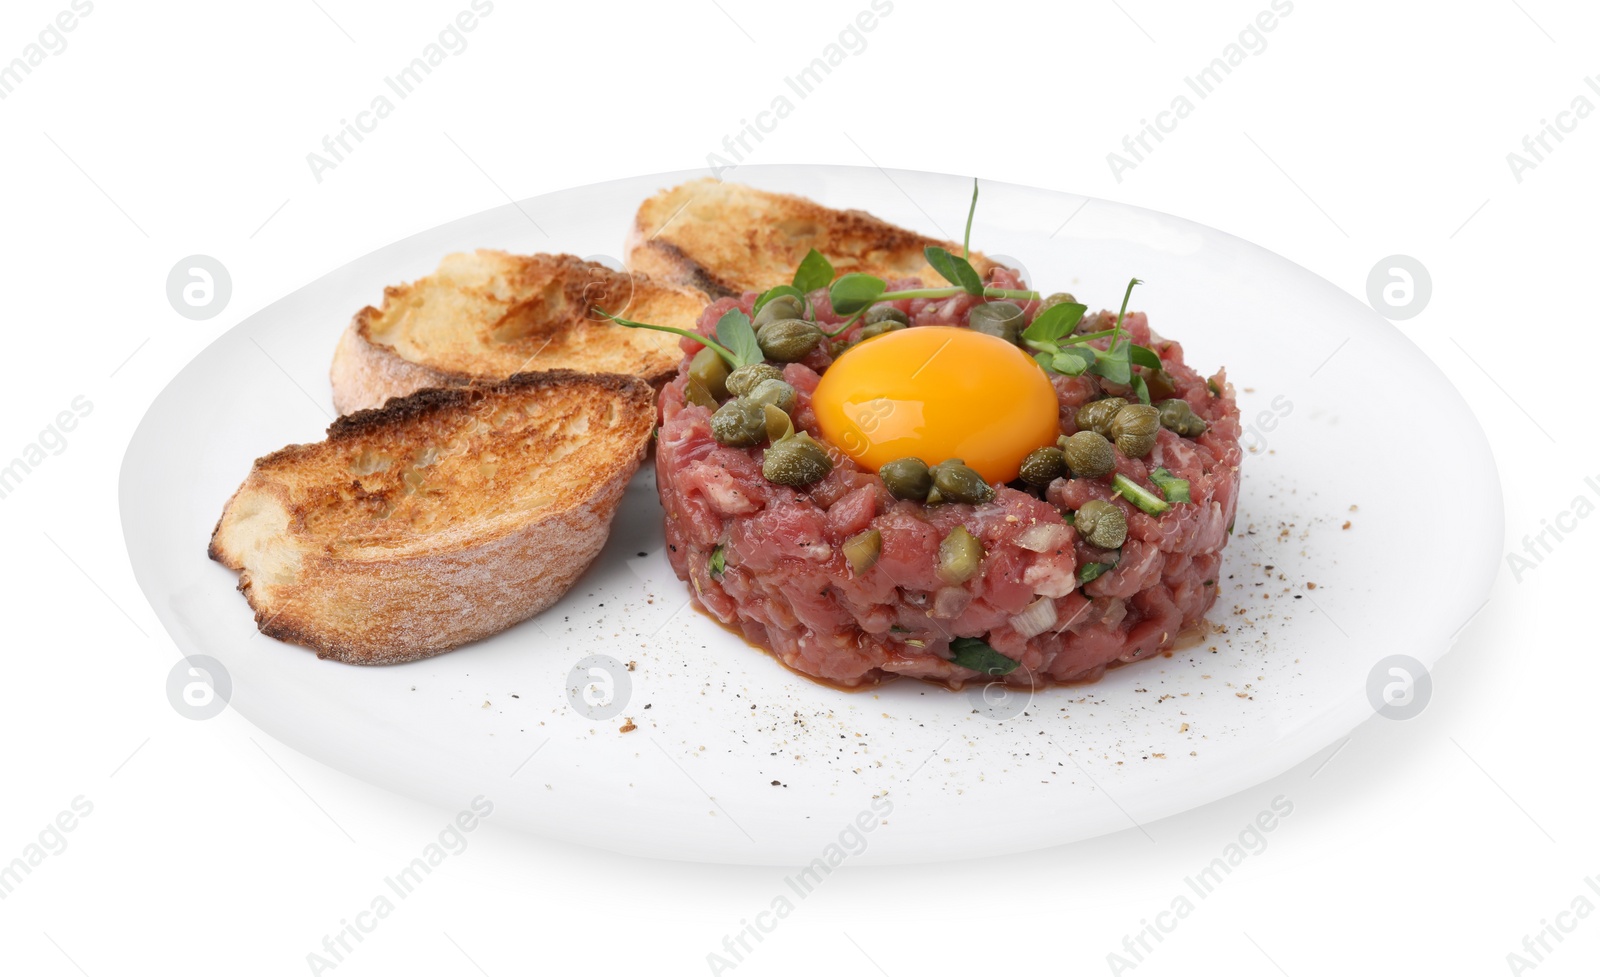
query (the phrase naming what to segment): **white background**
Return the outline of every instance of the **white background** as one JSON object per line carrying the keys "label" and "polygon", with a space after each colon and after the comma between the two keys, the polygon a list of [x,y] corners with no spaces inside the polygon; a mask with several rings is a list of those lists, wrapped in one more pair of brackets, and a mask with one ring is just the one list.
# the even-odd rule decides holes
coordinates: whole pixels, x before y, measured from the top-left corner
{"label": "white background", "polygon": [[[368,787],[282,748],[231,712],[201,723],[177,715],[163,689],[176,653],[133,581],[121,540],[115,482],[123,448],[149,401],[198,350],[255,309],[380,245],[467,213],[576,184],[700,165],[867,7],[865,1],[494,5],[467,43],[319,183],[305,160],[468,3],[98,3],[54,53],[0,101],[0,266],[7,314],[0,460],[18,456],[78,395],[94,410],[0,505],[8,664],[0,695],[0,863],[12,859],[81,794],[94,810],[0,906],[0,971],[21,974],[295,974],[453,815]],[[853,55],[748,155],[749,162],[817,162],[940,170],[1100,196],[1179,214],[1266,245],[1364,298],[1368,273],[1387,254],[1414,255],[1432,272],[1433,297],[1423,314],[1398,324],[1461,388],[1494,442],[1506,499],[1508,552],[1600,490],[1592,427],[1597,118],[1586,118],[1518,181],[1505,157],[1589,90],[1600,11],[1554,0],[1421,4],[1295,2],[1260,49],[1203,102],[1183,85],[1268,7],[1266,2],[896,3]],[[738,965],[736,973],[1114,972],[1107,959],[1279,794],[1295,806],[1257,854],[1129,973],[1150,974],[1506,973],[1524,938],[1570,907],[1600,866],[1593,825],[1595,637],[1585,626],[1600,521],[1583,519],[1534,569],[1504,570],[1492,599],[1433,675],[1433,700],[1416,720],[1367,722],[1350,740],[1272,782],[1188,814],[1085,844],[985,862],[841,871]],[[492,820],[335,968],[338,974],[708,973],[707,955],[778,895],[784,872],[640,861],[508,833]],[[164,281],[180,257],[212,254],[232,271],[233,299],[219,317],[190,322],[168,306]],[[1115,178],[1105,156],[1182,93],[1197,106],[1138,167]],[[1529,973],[1592,974],[1600,957],[1600,918],[1562,917],[1575,928]],[[10,0],[0,12],[0,65],[22,53],[67,1]],[[1418,504],[1460,488],[1441,471],[1371,473]],[[1427,438],[1431,418],[1396,416],[1386,437]],[[1373,361],[1367,397],[1408,380]],[[997,825],[951,824],[951,846]],[[1397,547],[1418,574],[1452,571]]]}

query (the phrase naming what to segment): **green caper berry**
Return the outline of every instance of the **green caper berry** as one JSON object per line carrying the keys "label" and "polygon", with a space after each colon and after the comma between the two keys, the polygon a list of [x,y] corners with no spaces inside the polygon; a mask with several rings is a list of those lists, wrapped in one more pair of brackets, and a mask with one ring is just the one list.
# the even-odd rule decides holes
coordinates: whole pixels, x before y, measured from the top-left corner
{"label": "green caper berry", "polygon": [[743,398],[736,398],[726,402],[713,414],[710,427],[714,438],[719,444],[732,447],[749,447],[760,443],[766,436],[766,416],[763,408]]}
{"label": "green caper berry", "polygon": [[995,491],[978,472],[967,466],[958,459],[952,459],[930,468],[934,487],[943,501],[976,505],[989,502],[995,497]]}
{"label": "green caper berry", "polygon": [[1070,293],[1061,292],[1063,293],[1053,293],[1042,300],[1039,311],[1042,312],[1057,305],[1078,303],[1075,296]]}
{"label": "green caper berry", "polygon": [[908,315],[891,305],[883,305],[871,308],[863,316],[862,321],[864,325],[874,325],[882,322],[891,321],[898,323],[901,327],[910,326],[910,320]]}
{"label": "green caper berry", "polygon": [[758,334],[757,339],[763,353],[767,358],[781,362],[794,362],[802,359],[819,345],[823,339],[822,331],[813,323],[792,318],[775,321],[765,326]]}
{"label": "green caper berry", "polygon": [[1100,500],[1091,500],[1076,511],[1073,525],[1089,544],[1104,549],[1115,549],[1121,547],[1126,540],[1127,532],[1126,518],[1121,510],[1114,504]]}
{"label": "green caper berry", "polygon": [[1025,325],[1022,309],[1014,303],[1007,301],[997,301],[975,305],[968,314],[968,326],[974,331],[1004,339],[1012,344],[1016,343]]}
{"label": "green caper berry", "polygon": [[1056,447],[1042,447],[1029,453],[1022,462],[1020,472],[1021,479],[1030,485],[1043,488],[1048,486],[1051,482],[1067,473],[1068,467],[1061,449]]}
{"label": "green caper berry", "polygon": [[804,432],[771,445],[766,451],[762,467],[764,477],[772,483],[798,487],[811,484],[827,476],[832,471],[832,463],[825,450]]}
{"label": "green caper berry", "polygon": [[691,360],[688,374],[691,381],[697,382],[711,397],[719,401],[727,396],[726,382],[729,372],[726,360],[715,350],[709,347],[703,347]]}
{"label": "green caper berry", "polygon": [[742,366],[732,371],[727,377],[725,383],[726,392],[734,396],[745,396],[764,380],[771,379],[782,379],[782,369],[771,364],[762,363]]}
{"label": "green caper berry", "polygon": [[753,327],[758,330],[771,323],[787,319],[799,319],[804,315],[805,305],[802,300],[792,295],[779,295],[766,303],[755,315],[752,322]]}
{"label": "green caper berry", "polygon": [[772,405],[787,413],[791,411],[795,405],[797,395],[794,387],[781,379],[766,379],[757,384],[744,398],[758,405]]}
{"label": "green caper berry", "polygon": [[1119,410],[1126,405],[1127,401],[1119,397],[1108,397],[1085,404],[1078,409],[1075,418],[1076,426],[1081,430],[1091,431],[1104,437],[1111,437],[1110,427],[1112,419]]}
{"label": "green caper berry", "polygon": [[904,324],[891,319],[885,319],[876,322],[863,325],[859,333],[860,340],[866,340],[889,332],[906,328]]}
{"label": "green caper berry", "polygon": [[889,462],[879,469],[879,474],[891,495],[898,499],[923,502],[932,488],[933,482],[928,465],[917,457],[906,457]]}
{"label": "green caper berry", "polygon": [[1060,443],[1065,461],[1074,478],[1098,478],[1115,471],[1115,452],[1110,442],[1104,437],[1092,431],[1081,431],[1061,439]]}
{"label": "green caper berry", "polygon": [[1197,415],[1186,401],[1179,399],[1166,399],[1158,405],[1160,425],[1184,437],[1197,437],[1207,429],[1206,422]]}
{"label": "green caper berry", "polygon": [[829,348],[830,355],[833,359],[837,359],[856,344],[842,339],[830,341]]}
{"label": "green caper berry", "polygon": [[1110,426],[1110,434],[1118,449],[1129,458],[1143,457],[1154,447],[1161,426],[1158,408],[1145,404],[1127,404],[1120,408],[1112,419]]}

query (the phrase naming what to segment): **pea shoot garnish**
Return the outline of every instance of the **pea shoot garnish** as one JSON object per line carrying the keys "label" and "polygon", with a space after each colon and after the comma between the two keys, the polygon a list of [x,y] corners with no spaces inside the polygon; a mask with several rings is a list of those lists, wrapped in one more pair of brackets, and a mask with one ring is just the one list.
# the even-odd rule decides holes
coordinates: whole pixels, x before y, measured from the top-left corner
{"label": "pea shoot garnish", "polygon": [[[1134,365],[1159,370],[1162,362],[1154,351],[1126,340],[1121,330],[1133,288],[1143,282],[1133,278],[1129,283],[1113,329],[1078,335],[1073,334],[1088,309],[1080,303],[1062,303],[1043,310],[1022,334],[1023,345],[1035,351],[1034,359],[1046,370],[1063,375],[1078,376],[1086,372],[1102,377],[1110,382],[1131,387],[1141,403],[1150,404],[1149,388],[1144,376],[1133,371]],[[1106,351],[1088,345],[1089,341],[1107,337],[1111,338]]]}
{"label": "pea shoot garnish", "polygon": [[744,366],[762,363],[765,359],[748,316],[741,309],[731,309],[720,318],[716,327],[716,340],[692,331],[668,326],[639,322],[617,316],[595,307],[594,311],[621,326],[666,332],[686,337],[714,350],[727,364],[730,370]]}

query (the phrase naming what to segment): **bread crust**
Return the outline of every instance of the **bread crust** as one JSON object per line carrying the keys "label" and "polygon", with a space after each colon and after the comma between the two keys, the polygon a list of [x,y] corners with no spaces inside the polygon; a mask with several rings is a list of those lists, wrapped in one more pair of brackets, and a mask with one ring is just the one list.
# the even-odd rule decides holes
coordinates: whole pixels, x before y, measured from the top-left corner
{"label": "bread crust", "polygon": [[[315,649],[319,657],[355,664],[393,664],[426,658],[503,630],[555,604],[601,551],[622,493],[643,457],[655,420],[652,388],[639,377],[559,371],[521,374],[484,388],[432,388],[336,419],[321,443],[289,446],[259,459],[225,508],[208,546],[209,557],[240,573],[239,585],[263,634]],[[297,481],[329,458],[374,445],[397,452],[428,441],[446,420],[538,399],[592,405],[599,417],[615,404],[619,424],[580,445],[583,458],[562,475],[583,485],[529,518],[496,518],[454,527],[388,551],[365,549],[308,530],[317,513],[305,500],[330,486]],[[475,501],[456,498],[439,504],[460,505]],[[347,488],[340,491],[359,492],[359,477]]]}
{"label": "bread crust", "polygon": [[[408,284],[386,287],[381,307],[368,306],[355,313],[336,345],[329,373],[335,408],[341,413],[381,406],[390,399],[430,387],[469,387],[495,383],[532,365],[600,373],[634,372],[658,389],[675,373],[681,356],[676,339],[662,333],[621,329],[588,312],[589,304],[599,304],[617,314],[632,314],[660,324],[690,329],[709,299],[702,290],[656,280],[636,272],[620,272],[566,254],[521,256],[484,250],[447,256],[433,274]],[[438,294],[463,300],[468,309],[430,314],[448,320],[448,334],[422,344],[386,341],[384,337],[403,333],[410,302]],[[508,321],[526,323],[526,334],[506,343],[494,338]]]}
{"label": "bread crust", "polygon": [[[716,298],[761,290],[788,280],[799,261],[811,247],[828,257],[839,273],[862,272],[887,279],[917,277],[930,285],[943,281],[925,260],[923,250],[932,244],[954,250],[960,245],[922,235],[880,219],[865,211],[832,209],[800,196],[767,192],[744,185],[702,178],[659,193],[641,203],[625,245],[629,268],[657,280],[693,286]],[[969,258],[980,275],[987,277],[997,264],[976,251]]]}

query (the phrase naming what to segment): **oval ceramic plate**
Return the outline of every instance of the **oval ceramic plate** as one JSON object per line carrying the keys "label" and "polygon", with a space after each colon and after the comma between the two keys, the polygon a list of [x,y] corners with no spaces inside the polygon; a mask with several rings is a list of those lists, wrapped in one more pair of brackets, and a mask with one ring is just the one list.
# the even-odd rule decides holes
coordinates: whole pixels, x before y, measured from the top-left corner
{"label": "oval ceramic plate", "polygon": [[[153,608],[183,652],[216,657],[232,675],[232,706],[265,731],[306,754],[368,781],[454,809],[480,793],[495,801],[497,822],[622,852],[681,859],[796,865],[813,860],[842,838],[861,861],[900,862],[1005,853],[1081,840],[1176,814],[1264,781],[1329,745],[1374,712],[1367,691],[1376,664],[1397,653],[1431,664],[1487,597],[1502,533],[1498,482],[1487,443],[1447,379],[1396,330],[1346,293],[1292,263],[1229,235],[1158,213],[1061,193],[986,183],[972,234],[974,246],[1019,268],[1043,291],[1070,290],[1093,307],[1115,307],[1130,276],[1145,280],[1134,301],[1204,374],[1223,364],[1240,391],[1248,447],[1239,512],[1209,627],[1170,656],[1111,671],[1100,683],[999,700],[906,681],[851,695],[804,681],[695,612],[664,558],[660,508],[648,469],[632,482],[603,555],[557,606],[504,634],[428,661],[372,669],[338,664],[258,634],[233,574],[205,557],[218,513],[257,457],[289,443],[319,440],[332,412],[326,371],[338,336],[354,311],[381,298],[383,286],[427,275],[446,252],[483,247],[617,257],[641,200],[699,174],[679,172],[568,190],[479,214],[387,246],[254,314],[209,347],[161,393],[134,435],[121,472],[120,507],[133,568]],[[933,235],[959,236],[971,186],[967,177],[843,167],[741,167],[740,180],[871,213]],[[1421,501],[1380,475],[1397,471],[1448,473],[1452,490]],[[1391,419],[1416,410],[1441,425],[1428,440],[1381,437]],[[1375,390],[1371,363],[1409,380]]]}

